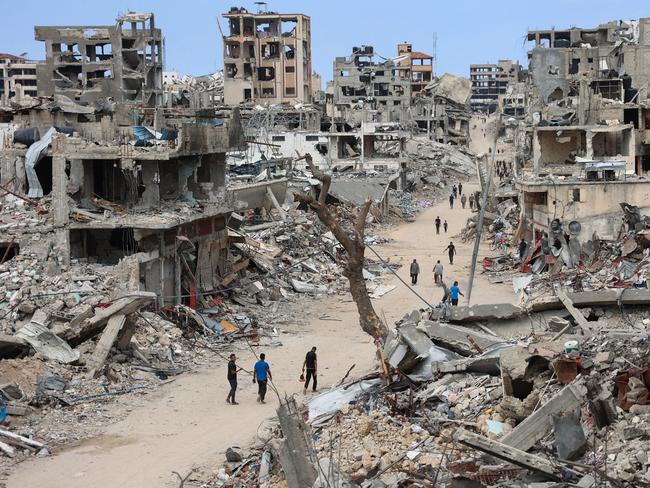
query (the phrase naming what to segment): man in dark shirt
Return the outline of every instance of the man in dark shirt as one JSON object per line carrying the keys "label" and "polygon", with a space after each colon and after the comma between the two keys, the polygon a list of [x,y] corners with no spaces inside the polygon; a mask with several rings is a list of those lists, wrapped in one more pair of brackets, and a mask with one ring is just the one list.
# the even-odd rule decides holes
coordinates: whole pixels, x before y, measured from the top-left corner
{"label": "man in dark shirt", "polygon": [[439,216],[435,219],[436,234],[439,234],[440,232],[441,220]]}
{"label": "man in dark shirt", "polygon": [[236,402],[235,397],[237,386],[237,373],[239,369],[236,364],[236,358],[235,354],[231,354],[229,358],[228,367],[228,371],[227,376],[230,386],[230,391],[227,397],[227,402],[234,405],[238,405],[238,402]]}
{"label": "man in dark shirt", "polygon": [[454,265],[453,264],[453,260],[456,253],[456,249],[453,243],[454,242],[450,242],[449,247],[448,245],[446,249],[445,247],[445,251],[448,251],[448,253],[450,264]]}
{"label": "man in dark shirt", "polygon": [[316,349],[315,345],[306,355],[303,365],[302,370],[304,374],[306,368],[306,375],[304,387],[304,393],[306,393],[308,387],[311,379],[313,378],[313,391],[315,392],[317,388],[317,360]]}

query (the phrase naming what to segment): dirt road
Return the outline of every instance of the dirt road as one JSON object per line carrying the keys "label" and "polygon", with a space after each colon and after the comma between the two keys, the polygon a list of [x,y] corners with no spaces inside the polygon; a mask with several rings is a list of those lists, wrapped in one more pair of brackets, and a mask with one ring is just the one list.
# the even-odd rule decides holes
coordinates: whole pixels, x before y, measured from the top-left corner
{"label": "dirt road", "polygon": [[[125,419],[106,428],[103,434],[47,458],[36,458],[21,464],[7,484],[7,488],[146,488],[177,487],[178,483],[171,474],[172,469],[185,474],[194,466],[207,466],[216,470],[222,462],[225,449],[234,445],[245,446],[253,440],[259,425],[265,418],[273,415],[277,402],[270,392],[271,400],[266,406],[255,403],[256,387],[247,375],[240,376],[239,407],[226,404],[227,387],[225,365],[220,359],[213,369],[183,376],[155,392],[142,397],[139,405],[128,405],[130,410]],[[319,348],[319,386],[324,387],[338,381],[352,364],[356,363],[355,373],[359,375],[374,365],[374,348],[368,337],[360,331],[354,305],[347,296],[331,296],[314,302],[308,327],[290,329],[292,333],[281,335],[282,347],[261,347],[258,352],[266,352],[278,390],[292,394],[300,391],[301,384],[297,381],[305,352],[314,344]],[[461,288],[465,291],[472,246],[451,237],[462,229],[470,210],[449,209],[446,201],[419,214],[415,222],[399,226],[387,234],[395,241],[374,248],[387,259],[405,264],[398,273],[410,284],[408,265],[415,256],[421,264],[422,274],[416,290],[435,303],[440,300],[441,290],[434,286],[431,271],[436,258],[445,263],[445,276],[461,281]],[[423,306],[418,298],[391,276],[384,282],[397,285],[396,289],[374,302],[378,311],[383,311],[390,323],[412,309]],[[472,303],[514,299],[511,288],[505,285],[491,285],[479,274]],[[454,265],[450,267],[443,250],[451,239],[456,243],[458,255]],[[449,222],[449,233],[436,236],[433,224],[436,214]],[[250,368],[254,361],[252,353],[241,346],[237,352],[241,366]],[[320,320],[325,315],[339,320]]]}

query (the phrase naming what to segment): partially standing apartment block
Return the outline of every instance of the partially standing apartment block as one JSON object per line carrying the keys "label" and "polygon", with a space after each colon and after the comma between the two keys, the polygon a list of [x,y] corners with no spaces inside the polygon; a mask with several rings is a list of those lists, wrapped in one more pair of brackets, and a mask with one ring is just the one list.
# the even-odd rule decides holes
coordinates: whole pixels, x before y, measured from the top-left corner
{"label": "partially standing apartment block", "polygon": [[302,14],[280,14],[272,12],[252,13],[243,8],[233,8],[223,16],[227,21],[228,32],[223,36],[224,54],[224,102],[229,105],[235,105],[245,102],[265,102],[269,104],[284,103],[310,103],[312,98],[311,26],[309,17]]}
{"label": "partially standing apartment block", "polygon": [[116,102],[131,102],[149,106],[162,104],[163,40],[161,30],[155,27],[153,13],[130,13],[118,17],[115,25],[105,26],[35,26],[35,38],[46,43],[46,61],[38,65],[38,95],[43,96],[64,95],[75,101],[90,102],[109,96]]}

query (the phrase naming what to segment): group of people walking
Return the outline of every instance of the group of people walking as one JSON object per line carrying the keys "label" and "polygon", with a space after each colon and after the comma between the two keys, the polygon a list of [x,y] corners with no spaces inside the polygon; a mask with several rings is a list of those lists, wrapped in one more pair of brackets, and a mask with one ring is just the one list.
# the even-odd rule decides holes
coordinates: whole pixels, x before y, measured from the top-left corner
{"label": "group of people walking", "polygon": [[455,200],[460,199],[461,205],[464,210],[469,202],[470,209],[473,210],[474,209],[475,199],[474,195],[470,193],[469,197],[465,194],[462,193],[463,189],[463,185],[459,182],[458,184],[454,184],[449,199],[450,208],[453,209]]}
{"label": "group of people walking", "polygon": [[[266,360],[266,353],[261,353],[258,360],[254,365],[252,373],[253,383],[257,383],[258,387],[257,402],[265,405],[268,382],[273,380],[270,366]],[[317,357],[316,352],[317,348],[314,346],[306,355],[302,367],[302,373],[300,377],[301,381],[304,381],[304,392],[305,394],[311,381],[312,385],[312,390],[315,392],[317,388]],[[227,377],[230,387],[226,402],[235,406],[239,404],[236,400],[236,393],[238,386],[238,373],[245,370],[236,364],[236,356],[234,353],[229,356],[229,361],[227,367]]]}

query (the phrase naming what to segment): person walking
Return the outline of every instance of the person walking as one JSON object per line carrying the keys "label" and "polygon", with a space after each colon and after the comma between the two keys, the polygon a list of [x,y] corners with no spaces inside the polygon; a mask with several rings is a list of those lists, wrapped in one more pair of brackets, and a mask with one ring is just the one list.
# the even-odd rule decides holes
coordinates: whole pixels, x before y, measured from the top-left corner
{"label": "person walking", "polygon": [[461,205],[464,210],[466,205],[467,199],[466,195],[462,195],[461,198]]}
{"label": "person walking", "polygon": [[451,299],[452,306],[457,306],[458,304],[459,299],[459,295],[464,297],[464,295],[460,290],[458,281],[454,281],[453,285],[450,287],[450,291]]}
{"label": "person walking", "polygon": [[447,233],[448,228],[448,224],[446,220],[445,220],[443,224],[444,232]]}
{"label": "person walking", "polygon": [[419,263],[414,258],[412,262],[410,265],[410,275],[411,277],[412,285],[416,285],[420,271]]}
{"label": "person walking", "polygon": [[458,194],[461,195],[462,195],[462,189],[463,187],[462,182],[459,182],[458,185]]}
{"label": "person walking", "polygon": [[266,394],[267,388],[267,383],[270,378],[272,381],[272,376],[269,364],[265,360],[265,353],[260,353],[259,360],[255,363],[253,371],[253,380],[254,384],[257,380],[258,386],[258,395],[257,402],[263,404],[265,403],[264,399]]}
{"label": "person walking", "polygon": [[442,282],[443,270],[443,266],[440,261],[439,259],[433,269],[434,275],[434,280],[435,284],[439,286]]}
{"label": "person walking", "polygon": [[435,220],[436,234],[439,234],[441,222],[441,220],[439,216],[437,216]]}
{"label": "person walking", "polygon": [[449,197],[450,208],[453,209],[454,201],[455,198],[453,192]]}
{"label": "person walking", "polygon": [[453,259],[456,253],[456,249],[453,243],[454,242],[450,242],[449,247],[448,245],[446,249],[445,247],[445,251],[448,251],[448,253],[450,264],[454,265],[453,264]]}
{"label": "person walking", "polygon": [[454,184],[452,188],[452,193],[455,199],[457,197],[458,193],[458,189],[456,184]]}
{"label": "person walking", "polygon": [[314,345],[306,355],[303,365],[302,370],[304,374],[306,369],[306,375],[303,393],[306,393],[311,379],[313,379],[312,391],[316,392],[317,386],[317,358],[316,351],[317,349]]}
{"label": "person walking", "polygon": [[229,361],[227,367],[227,378],[230,385],[230,390],[226,400],[228,404],[238,405],[235,399],[235,396],[237,388],[237,372],[241,370],[241,368],[238,368],[236,364],[236,357],[234,353],[229,356]]}
{"label": "person walking", "polygon": [[474,198],[473,194],[470,194],[468,201],[469,201],[470,209],[471,210],[473,211],[474,207]]}
{"label": "person walking", "polygon": [[520,243],[518,247],[519,257],[520,261],[523,262],[527,251],[528,246],[525,240],[522,238]]}

